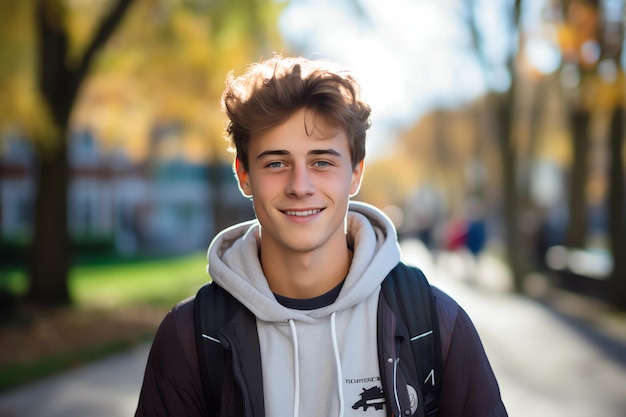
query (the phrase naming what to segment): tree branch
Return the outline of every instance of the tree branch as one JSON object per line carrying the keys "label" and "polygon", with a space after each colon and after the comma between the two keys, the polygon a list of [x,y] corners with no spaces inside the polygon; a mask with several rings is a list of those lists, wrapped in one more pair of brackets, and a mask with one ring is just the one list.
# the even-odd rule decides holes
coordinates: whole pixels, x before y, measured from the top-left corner
{"label": "tree branch", "polygon": [[119,25],[125,15],[127,10],[134,0],[119,0],[112,8],[107,16],[101,22],[99,27],[87,48],[77,68],[72,71],[69,80],[67,102],[70,108],[76,97],[80,86],[90,67],[96,54],[109,39]]}
{"label": "tree branch", "polygon": [[99,27],[90,44],[86,49],[85,53],[77,71],[77,74],[84,75],[92,61],[95,54],[108,40],[118,26],[125,15],[128,8],[133,2],[135,0],[119,0],[117,4],[112,9],[108,15],[104,18]]}

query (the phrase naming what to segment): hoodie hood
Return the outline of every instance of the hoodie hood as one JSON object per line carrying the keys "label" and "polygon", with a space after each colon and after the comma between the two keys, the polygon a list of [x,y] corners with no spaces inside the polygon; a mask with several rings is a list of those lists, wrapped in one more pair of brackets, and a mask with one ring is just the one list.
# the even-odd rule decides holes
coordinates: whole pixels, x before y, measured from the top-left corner
{"label": "hoodie hood", "polygon": [[208,250],[208,271],[214,282],[229,292],[253,313],[260,320],[270,322],[284,322],[291,319],[307,323],[311,323],[334,312],[349,308],[358,303],[374,292],[379,290],[380,283],[400,260],[400,252],[395,228],[389,218],[380,210],[370,205],[359,202],[350,202],[347,217],[347,238],[354,251],[351,267],[337,300],[329,306],[309,311],[299,311],[286,308],[277,302],[265,278],[259,259],[260,235],[260,225],[257,220],[241,223],[226,229],[215,237]]}

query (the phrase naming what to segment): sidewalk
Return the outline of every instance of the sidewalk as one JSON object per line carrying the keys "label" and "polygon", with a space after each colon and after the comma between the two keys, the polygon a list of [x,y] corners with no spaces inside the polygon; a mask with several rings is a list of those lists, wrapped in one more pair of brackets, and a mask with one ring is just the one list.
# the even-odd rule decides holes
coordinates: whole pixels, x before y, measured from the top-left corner
{"label": "sidewalk", "polygon": [[0,394],[0,417],[98,417],[133,416],[142,381],[144,369],[149,349],[149,345],[142,345],[127,352],[54,376],[15,390]]}
{"label": "sidewalk", "polygon": [[[477,328],[499,383],[502,396],[510,417],[626,417],[626,314],[614,311],[589,298],[545,287],[546,293],[541,301],[510,293],[511,280],[509,271],[497,258],[488,255],[483,257],[473,266],[461,257],[445,253],[435,258],[416,242],[404,242],[403,247],[406,262],[422,265],[433,284],[450,294],[469,314]],[[475,282],[467,279],[468,272],[474,272]]]}

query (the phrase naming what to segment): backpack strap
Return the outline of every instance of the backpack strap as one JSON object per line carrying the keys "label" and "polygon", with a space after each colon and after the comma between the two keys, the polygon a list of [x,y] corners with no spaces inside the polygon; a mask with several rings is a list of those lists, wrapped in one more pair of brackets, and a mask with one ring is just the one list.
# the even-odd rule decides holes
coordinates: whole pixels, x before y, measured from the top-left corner
{"label": "backpack strap", "polygon": [[382,285],[382,292],[387,302],[397,316],[401,317],[407,326],[411,337],[411,346],[424,398],[426,416],[435,416],[438,410],[438,402],[441,383],[440,379],[442,366],[441,347],[438,318],[431,287],[426,277],[420,269],[408,266],[401,262],[389,273]]}
{"label": "backpack strap", "polygon": [[241,303],[226,291],[214,283],[208,283],[199,289],[194,300],[194,318],[197,348],[203,392],[209,415],[220,415],[221,398],[225,357],[224,350],[217,336],[216,331],[224,326],[235,314],[242,307]]}

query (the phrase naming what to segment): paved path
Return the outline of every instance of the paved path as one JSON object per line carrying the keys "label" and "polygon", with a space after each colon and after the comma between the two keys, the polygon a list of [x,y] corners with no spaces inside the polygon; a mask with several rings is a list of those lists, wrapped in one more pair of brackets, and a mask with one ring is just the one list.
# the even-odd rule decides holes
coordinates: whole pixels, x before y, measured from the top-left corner
{"label": "paved path", "polygon": [[[626,320],[613,321],[607,328],[599,328],[605,322],[590,326],[585,326],[538,303],[506,292],[509,285],[507,270],[492,259],[486,259],[477,266],[481,280],[479,290],[463,281],[463,275],[472,269],[457,256],[441,256],[436,261],[417,242],[408,242],[403,244],[406,261],[419,264],[435,284],[453,296],[468,312],[476,324],[499,381],[504,401],[511,417],[626,417]],[[149,346],[142,346],[133,350],[90,365],[85,366],[17,390],[0,395],[0,417],[103,417],[133,416]]]}
{"label": "paved path", "polygon": [[142,381],[144,368],[150,346],[143,345],[129,351],[92,364],[74,369],[59,375],[44,379],[31,385],[0,395],[0,417],[113,417],[132,416],[137,403],[137,396]]}
{"label": "paved path", "polygon": [[[511,417],[626,417],[626,315],[599,318],[594,326],[587,325],[538,302],[510,293],[510,273],[498,261],[490,257],[483,258],[476,266],[458,256],[444,255],[435,260],[418,242],[407,242],[402,245],[406,262],[419,264],[434,284],[448,293],[469,313],[478,330],[500,385],[503,400]],[[562,295],[563,307],[591,317],[596,313],[593,306],[573,296]],[[473,286],[467,283],[467,274],[474,269],[481,282]]]}

